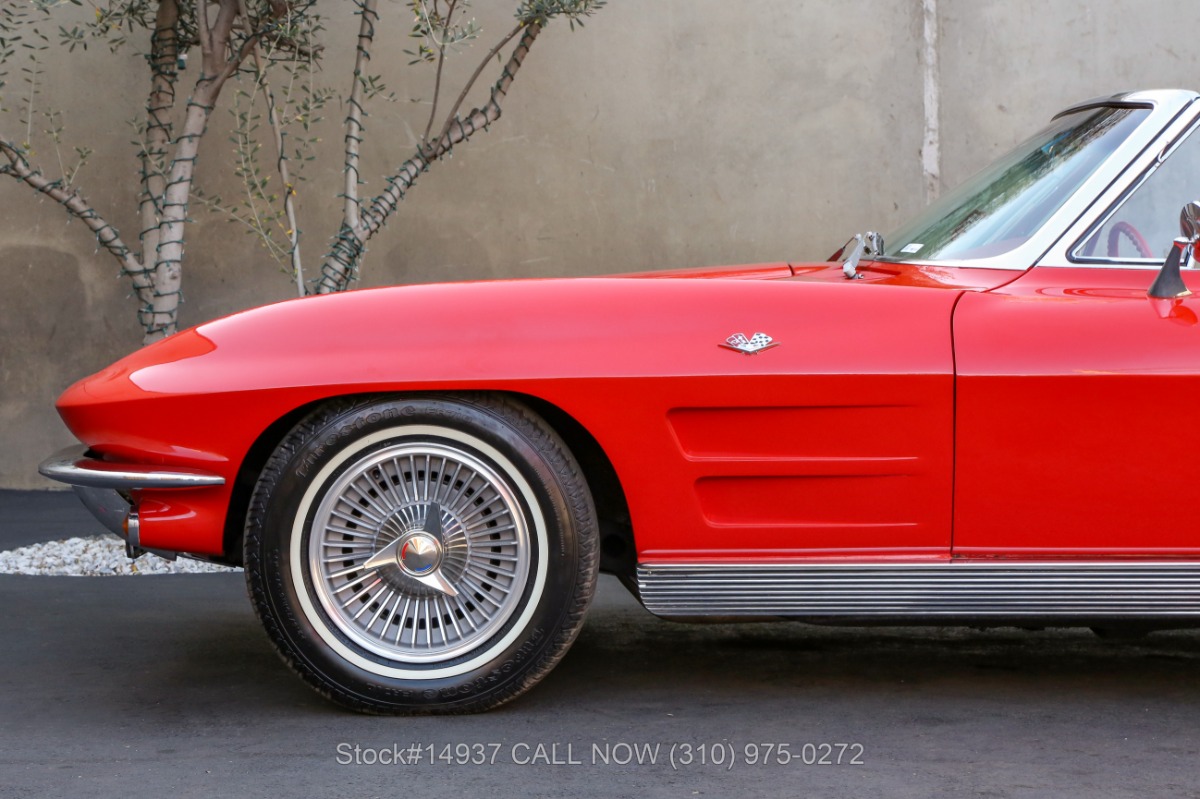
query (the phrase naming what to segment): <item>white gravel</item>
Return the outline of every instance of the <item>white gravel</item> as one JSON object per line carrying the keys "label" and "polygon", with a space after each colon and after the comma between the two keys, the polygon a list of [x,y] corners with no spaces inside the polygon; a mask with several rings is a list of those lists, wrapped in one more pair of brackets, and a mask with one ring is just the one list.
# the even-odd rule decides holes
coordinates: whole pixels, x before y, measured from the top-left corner
{"label": "white gravel", "polygon": [[11,574],[57,576],[131,576],[136,575],[228,572],[242,570],[185,558],[169,561],[152,554],[146,554],[135,560],[126,558],[124,542],[109,534],[32,545],[0,553],[0,574]]}

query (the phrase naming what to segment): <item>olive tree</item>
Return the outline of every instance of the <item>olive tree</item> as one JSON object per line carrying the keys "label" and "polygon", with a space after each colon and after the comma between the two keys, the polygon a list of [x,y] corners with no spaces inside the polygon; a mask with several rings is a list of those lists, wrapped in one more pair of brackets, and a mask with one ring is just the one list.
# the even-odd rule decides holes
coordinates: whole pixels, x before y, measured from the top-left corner
{"label": "olive tree", "polygon": [[[356,282],[368,242],[387,223],[420,175],[500,117],[504,99],[540,33],[553,19],[564,18],[573,28],[605,4],[603,0],[519,0],[512,25],[488,47],[462,86],[446,86],[446,59],[464,52],[484,34],[470,12],[470,0],[409,0],[389,3],[383,12],[377,0],[317,4],[314,0],[110,0],[88,3],[94,14],[81,23],[65,23],[64,5],[83,5],[82,0],[0,0],[0,173],[54,200],[72,217],[84,223],[131,283],[146,344],[177,331],[190,207],[198,203],[228,216],[255,234],[293,277],[298,294],[341,292]],[[102,214],[87,198],[80,178],[93,151],[85,142],[68,148],[62,113],[43,102],[44,62],[52,48],[64,48],[66,55],[101,43],[115,52],[133,46],[144,52],[148,91],[136,125],[137,239],[120,233],[109,210]],[[407,159],[381,181],[382,191],[365,197],[361,155],[370,103],[390,93],[370,63],[381,13],[406,13],[413,18],[407,59],[429,70],[432,89],[422,135]],[[313,159],[318,140],[312,129],[328,106],[340,98],[344,114],[344,180],[335,190],[341,197],[341,218],[336,220],[318,270],[305,275],[295,197],[305,163]],[[241,179],[243,190],[234,202],[201,191],[195,184],[196,167],[213,114],[223,100],[235,119],[229,168]],[[353,67],[342,94],[319,83],[317,70],[326,46],[354,47]],[[323,15],[354,12],[359,18],[355,41],[329,43]],[[477,106],[469,103],[481,78],[491,70],[499,73]],[[34,142],[38,137],[55,158],[37,158]]]}

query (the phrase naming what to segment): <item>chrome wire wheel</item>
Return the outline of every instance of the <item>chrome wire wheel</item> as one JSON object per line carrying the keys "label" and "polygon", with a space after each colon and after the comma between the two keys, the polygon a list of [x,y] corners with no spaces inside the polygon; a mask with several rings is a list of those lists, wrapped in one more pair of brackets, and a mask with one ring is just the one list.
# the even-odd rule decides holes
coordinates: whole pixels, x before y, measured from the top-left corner
{"label": "chrome wire wheel", "polygon": [[530,575],[530,531],[515,487],[499,470],[465,446],[431,441],[391,443],[355,459],[329,483],[312,519],[306,554],[314,593],[330,622],[355,645],[387,660],[410,664],[439,663],[454,660],[478,648],[503,629],[519,605]]}

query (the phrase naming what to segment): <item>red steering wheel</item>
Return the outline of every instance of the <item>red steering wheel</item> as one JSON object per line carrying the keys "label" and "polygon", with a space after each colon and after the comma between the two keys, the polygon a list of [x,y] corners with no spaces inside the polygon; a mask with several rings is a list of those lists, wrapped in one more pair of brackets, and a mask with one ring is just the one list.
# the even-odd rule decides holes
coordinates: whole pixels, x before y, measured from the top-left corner
{"label": "red steering wheel", "polygon": [[1115,223],[1109,232],[1107,243],[1107,257],[1118,257],[1119,253],[1120,238],[1123,234],[1132,244],[1141,258],[1153,258],[1152,250],[1140,232],[1129,222],[1123,220]]}

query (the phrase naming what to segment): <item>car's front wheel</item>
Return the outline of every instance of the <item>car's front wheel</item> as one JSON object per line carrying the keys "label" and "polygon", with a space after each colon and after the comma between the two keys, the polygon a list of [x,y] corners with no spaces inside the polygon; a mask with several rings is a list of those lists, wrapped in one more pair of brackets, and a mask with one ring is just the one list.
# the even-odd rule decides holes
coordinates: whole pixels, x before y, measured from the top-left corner
{"label": "car's front wheel", "polygon": [[594,588],[598,560],[595,509],[577,464],[555,431],[522,404],[501,396],[465,394],[340,400],[319,408],[294,428],[276,450],[259,479],[250,505],[245,534],[245,561],[248,586],[258,615],[285,661],[320,693],[356,710],[389,713],[469,712],[487,709],[515,697],[541,679],[563,655],[578,632]]}

